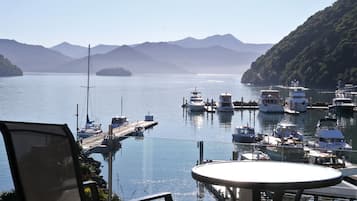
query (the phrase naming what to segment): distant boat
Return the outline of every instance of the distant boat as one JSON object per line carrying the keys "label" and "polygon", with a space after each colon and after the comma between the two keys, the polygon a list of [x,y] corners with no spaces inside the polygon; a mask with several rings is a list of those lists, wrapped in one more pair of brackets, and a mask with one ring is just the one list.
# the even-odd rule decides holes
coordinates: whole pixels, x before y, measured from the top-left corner
{"label": "distant boat", "polygon": [[332,101],[332,104],[328,106],[329,110],[337,114],[353,114],[354,110],[354,109],[356,106],[353,102],[351,98],[346,96],[343,91],[337,90],[336,91],[335,96]]}
{"label": "distant boat", "polygon": [[130,124],[129,123],[129,122],[126,116],[116,116],[112,118],[112,123],[111,121],[112,128],[116,128]]}
{"label": "distant boat", "polygon": [[88,58],[87,77],[87,83],[86,90],[87,88],[86,101],[86,120],[85,127],[78,130],[77,133],[78,138],[84,138],[88,137],[102,133],[101,124],[97,123],[89,118],[89,99],[90,85],[89,87],[90,81],[90,44],[88,47]]}
{"label": "distant boat", "polygon": [[203,112],[205,109],[205,104],[201,95],[201,92],[197,91],[196,87],[195,90],[191,92],[190,100],[188,104],[189,110],[192,112]]}
{"label": "distant boat", "polygon": [[289,92],[289,96],[285,99],[285,103],[284,108],[288,113],[296,113],[305,112],[307,111],[308,101],[305,94],[304,87],[300,87],[299,84],[300,83],[296,80],[291,82],[291,86],[289,87],[290,91]]}
{"label": "distant boat", "polygon": [[259,111],[263,112],[272,113],[283,113],[284,111],[283,105],[282,105],[280,96],[280,92],[277,90],[261,90],[261,93],[259,101]]}
{"label": "distant boat", "polygon": [[256,142],[256,136],[254,128],[247,126],[239,126],[241,127],[237,127],[234,129],[234,133],[232,135],[232,140],[233,142],[244,143],[252,143]]}
{"label": "distant boat", "polygon": [[232,100],[232,95],[229,93],[222,93],[221,95],[220,93],[219,100],[217,110],[219,112],[233,112],[234,110]]}
{"label": "distant boat", "polygon": [[308,145],[312,147],[327,151],[340,150],[352,150],[352,146],[347,143],[346,142],[343,134],[341,130],[338,128],[337,119],[329,117],[324,117],[326,118],[323,118],[318,121],[315,135],[315,139],[314,141],[310,141],[309,140]]}

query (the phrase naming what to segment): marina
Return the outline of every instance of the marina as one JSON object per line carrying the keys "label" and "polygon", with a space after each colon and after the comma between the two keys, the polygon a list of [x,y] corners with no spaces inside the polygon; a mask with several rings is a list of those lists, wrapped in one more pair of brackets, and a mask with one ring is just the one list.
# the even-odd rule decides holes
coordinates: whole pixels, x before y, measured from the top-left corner
{"label": "marina", "polygon": [[[245,107],[258,107],[251,103],[259,98],[261,88],[253,88],[238,84],[236,76],[168,76],[152,75],[150,76],[134,76],[129,79],[125,78],[97,77],[91,81],[95,87],[91,89],[92,99],[96,104],[89,107],[95,112],[88,112],[94,121],[101,123],[104,131],[110,130],[105,125],[113,124],[112,118],[121,113],[121,98],[125,98],[125,116],[130,118],[129,124],[135,129],[137,120],[142,120],[145,113],[149,112],[155,114],[155,121],[159,122],[160,126],[144,131],[144,138],[128,137],[121,141],[120,149],[112,153],[113,159],[113,192],[119,194],[124,201],[158,192],[172,192],[175,201],[197,200],[198,189],[196,183],[191,177],[189,170],[195,165],[198,158],[197,140],[202,139],[205,143],[203,160],[230,160],[235,158],[233,152],[238,151],[242,158],[262,158],[263,154],[254,151],[259,150],[266,154],[262,148],[271,146],[246,143],[242,144],[232,143],[232,135],[235,127],[247,124],[255,129],[256,133],[270,134],[280,121],[288,120],[297,125],[298,130],[302,131],[306,140],[310,140],[315,133],[317,121],[326,115],[327,110],[311,109],[304,113],[298,115],[280,114],[269,114],[261,112],[256,109],[236,109],[232,112],[218,112],[214,113],[200,112],[191,112],[178,106],[182,101],[182,97],[189,96],[196,86],[206,101],[206,97],[217,97],[224,91],[231,92],[233,101],[233,105]],[[3,81],[1,91],[12,96],[9,100],[20,100],[15,102],[1,99],[2,119],[12,119],[16,117],[23,121],[66,122],[74,135],[76,134],[76,122],[73,115],[75,108],[75,104],[84,102],[85,90],[79,87],[87,75],[28,75],[24,80],[8,79]],[[88,151],[89,146],[97,147],[99,153],[92,152],[89,156],[100,162],[103,178],[108,178],[108,155],[102,143],[105,137],[101,135],[93,145],[83,143]],[[353,117],[337,117],[347,143],[355,147],[356,112]],[[0,189],[12,189],[9,168],[2,166],[3,171],[0,175],[2,181]],[[308,97],[312,96],[315,103],[332,101],[333,93],[315,94],[309,93]],[[356,165],[357,156],[355,150],[343,151],[346,161]],[[209,201],[216,200],[205,188],[200,195],[200,200]],[[38,91],[37,86],[42,84],[44,79],[48,80],[48,88]],[[6,92],[10,87],[16,88],[24,94]],[[52,97],[43,93],[56,88],[56,92]],[[80,122],[85,122],[84,114],[80,116]],[[286,157],[287,152],[276,152]],[[217,84],[214,80],[222,80],[222,84]],[[109,92],[113,94],[110,98],[105,98]],[[79,108],[79,114],[87,113]],[[24,105],[26,109],[17,107],[18,105]],[[27,100],[22,97],[32,97]],[[153,92],[153,88],[160,89]],[[210,98],[206,103],[212,102]],[[131,129],[132,134],[137,133]]]}

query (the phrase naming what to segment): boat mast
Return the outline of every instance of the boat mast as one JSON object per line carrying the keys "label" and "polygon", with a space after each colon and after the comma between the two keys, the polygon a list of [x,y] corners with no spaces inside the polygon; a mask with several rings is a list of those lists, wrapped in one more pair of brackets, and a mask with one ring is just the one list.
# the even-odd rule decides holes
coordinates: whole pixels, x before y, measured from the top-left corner
{"label": "boat mast", "polygon": [[90,74],[90,43],[88,46],[88,59],[87,74],[87,93],[86,106],[87,104],[86,109],[86,122],[88,123],[90,122],[89,117],[89,90]]}
{"label": "boat mast", "polygon": [[121,116],[123,116],[123,97],[121,95]]}

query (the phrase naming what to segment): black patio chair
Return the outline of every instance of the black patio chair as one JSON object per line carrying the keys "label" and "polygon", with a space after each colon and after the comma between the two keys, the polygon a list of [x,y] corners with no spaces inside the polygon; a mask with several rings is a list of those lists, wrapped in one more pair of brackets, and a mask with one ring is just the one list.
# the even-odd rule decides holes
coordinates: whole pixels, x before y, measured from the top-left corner
{"label": "black patio chair", "polygon": [[[79,154],[78,149],[73,136],[67,125],[18,122],[0,121],[0,130],[3,135],[17,198],[21,201],[87,201],[84,195],[83,189],[87,187],[91,190],[91,201],[99,201],[96,183],[89,181],[83,182],[81,177],[78,159]],[[143,198],[146,200],[153,200],[150,198],[161,197],[156,195]],[[171,198],[171,194],[164,193],[161,198],[166,196]],[[169,199],[164,199],[170,201]]]}

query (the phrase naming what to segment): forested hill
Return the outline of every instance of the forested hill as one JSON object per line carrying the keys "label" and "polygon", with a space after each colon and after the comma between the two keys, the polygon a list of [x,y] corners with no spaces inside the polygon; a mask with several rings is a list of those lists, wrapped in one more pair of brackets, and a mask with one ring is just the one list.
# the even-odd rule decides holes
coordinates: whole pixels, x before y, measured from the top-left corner
{"label": "forested hill", "polygon": [[263,85],[286,84],[295,78],[308,87],[327,88],[334,88],[339,78],[345,82],[357,83],[357,0],[337,0],[333,5],[322,10],[307,19],[303,24],[293,31],[254,62],[251,64],[251,68],[242,75],[241,83],[252,83],[258,85]]}
{"label": "forested hill", "polygon": [[14,65],[7,59],[2,55],[0,55],[0,77],[11,76],[22,76],[23,74],[22,70],[15,65]]}

